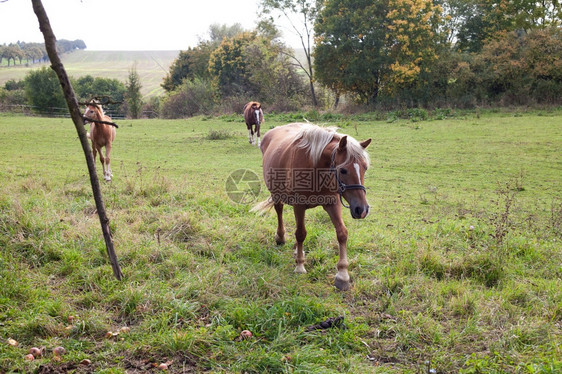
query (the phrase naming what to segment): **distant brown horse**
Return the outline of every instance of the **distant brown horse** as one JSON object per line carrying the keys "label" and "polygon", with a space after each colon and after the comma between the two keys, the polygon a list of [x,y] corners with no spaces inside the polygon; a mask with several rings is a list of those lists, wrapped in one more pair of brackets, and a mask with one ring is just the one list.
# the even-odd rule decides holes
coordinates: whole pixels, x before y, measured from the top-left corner
{"label": "distant brown horse", "polygon": [[[263,155],[263,170],[265,183],[271,194],[270,198],[253,208],[257,211],[264,211],[273,205],[277,214],[278,224],[275,238],[278,244],[285,243],[285,230],[283,222],[283,204],[293,205],[296,222],[295,242],[296,265],[295,273],[306,273],[304,265],[305,260],[303,245],[307,233],[305,227],[305,210],[321,205],[325,209],[334,225],[339,245],[339,258],[335,280],[336,287],[342,291],[350,288],[350,278],[348,273],[347,246],[348,233],[342,218],[342,205],[349,209],[352,217],[358,219],[365,218],[369,211],[364,184],[364,174],[369,166],[369,157],[365,150],[372,140],[359,142],[349,136],[337,133],[335,128],[325,128],[311,124],[293,123],[272,129],[265,134],[261,147]],[[349,206],[344,205],[343,198],[348,202]]]}
{"label": "distant brown horse", "polygon": [[[111,117],[105,115],[100,104],[93,103],[86,106],[84,117],[91,120],[90,123],[90,132],[88,135],[92,143],[92,149],[95,163],[97,153],[99,152],[105,181],[111,181],[112,175],[110,164],[110,154],[112,146],[117,131],[114,126],[94,121],[104,121],[111,122]],[[100,148],[105,147],[105,157],[104,157]]]}
{"label": "distant brown horse", "polygon": [[249,143],[253,145],[256,144],[256,140],[254,138],[254,132],[253,127],[255,127],[255,133],[257,136],[257,146],[260,147],[260,126],[264,121],[264,117],[260,102],[251,101],[244,106],[244,117],[247,127],[249,135]]}

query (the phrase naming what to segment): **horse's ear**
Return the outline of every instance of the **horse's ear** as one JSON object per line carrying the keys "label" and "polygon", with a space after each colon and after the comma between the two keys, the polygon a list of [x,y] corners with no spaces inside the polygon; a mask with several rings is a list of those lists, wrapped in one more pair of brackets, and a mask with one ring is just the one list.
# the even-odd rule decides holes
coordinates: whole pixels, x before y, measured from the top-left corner
{"label": "horse's ear", "polygon": [[343,136],[340,140],[338,148],[341,151],[345,150],[347,143],[347,136]]}
{"label": "horse's ear", "polygon": [[368,147],[372,140],[371,138],[368,139],[362,142],[360,142],[360,144],[362,147],[364,149]]}

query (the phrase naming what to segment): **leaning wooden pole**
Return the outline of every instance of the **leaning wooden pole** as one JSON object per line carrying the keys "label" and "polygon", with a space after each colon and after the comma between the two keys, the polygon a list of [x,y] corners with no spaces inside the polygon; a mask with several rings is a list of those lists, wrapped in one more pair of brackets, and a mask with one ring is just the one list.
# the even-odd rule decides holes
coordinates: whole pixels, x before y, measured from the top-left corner
{"label": "leaning wooden pole", "polygon": [[38,19],[40,28],[45,40],[45,46],[51,63],[51,67],[56,73],[59,79],[69,110],[80,140],[86,159],[95,202],[106,246],[107,251],[115,277],[120,281],[123,277],[114,248],[108,219],[103,201],[98,178],[96,172],[94,159],[87,136],[82,116],[75,94],[65,70],[56,50],[56,39],[41,0],[32,0],[33,9]]}

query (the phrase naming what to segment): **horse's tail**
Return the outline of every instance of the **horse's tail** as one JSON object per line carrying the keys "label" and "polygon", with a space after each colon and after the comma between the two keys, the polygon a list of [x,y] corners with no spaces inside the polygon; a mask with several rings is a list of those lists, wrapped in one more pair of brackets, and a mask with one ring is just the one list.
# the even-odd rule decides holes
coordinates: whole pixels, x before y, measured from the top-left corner
{"label": "horse's tail", "polygon": [[250,211],[251,212],[255,212],[260,215],[264,214],[273,207],[274,203],[274,202],[271,196],[265,200],[255,205]]}

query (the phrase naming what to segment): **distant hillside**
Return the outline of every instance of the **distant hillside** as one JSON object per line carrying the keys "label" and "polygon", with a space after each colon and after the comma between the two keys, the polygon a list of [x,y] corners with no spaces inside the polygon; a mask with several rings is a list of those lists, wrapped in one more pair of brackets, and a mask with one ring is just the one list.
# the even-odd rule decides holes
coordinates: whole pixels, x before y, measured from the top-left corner
{"label": "distant hillside", "polygon": [[[171,64],[178,55],[180,51],[93,51],[81,50],[72,53],[68,53],[61,56],[62,61],[69,76],[77,78],[88,74],[97,77],[114,78],[126,83],[129,71],[136,63],[136,70],[140,77],[142,86],[141,91],[145,97],[158,96],[164,92],[160,85]],[[0,67],[0,86],[10,79],[18,80],[23,79],[29,70],[36,69],[49,64],[35,64],[30,66]]]}

